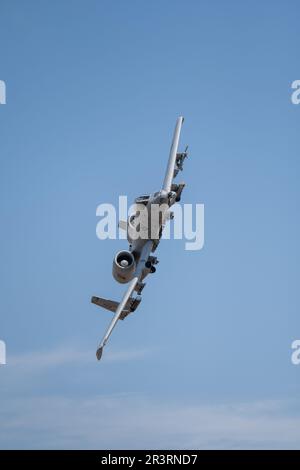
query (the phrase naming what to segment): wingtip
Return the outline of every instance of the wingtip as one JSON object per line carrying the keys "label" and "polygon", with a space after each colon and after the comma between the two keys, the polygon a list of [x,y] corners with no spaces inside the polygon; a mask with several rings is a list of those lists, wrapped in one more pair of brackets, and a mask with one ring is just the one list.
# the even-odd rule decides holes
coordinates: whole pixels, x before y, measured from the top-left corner
{"label": "wingtip", "polygon": [[96,352],[96,356],[98,360],[99,362],[102,356],[103,350],[103,346],[102,346],[98,348]]}

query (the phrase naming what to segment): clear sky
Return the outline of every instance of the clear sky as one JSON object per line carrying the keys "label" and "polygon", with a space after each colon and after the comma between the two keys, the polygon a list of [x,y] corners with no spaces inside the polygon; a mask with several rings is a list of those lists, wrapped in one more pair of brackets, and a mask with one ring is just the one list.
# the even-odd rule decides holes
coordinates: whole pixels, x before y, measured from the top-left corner
{"label": "clear sky", "polygon": [[[299,1],[154,1],[0,0],[0,79],[7,83],[7,105],[0,105],[0,162],[1,252],[0,275],[1,295],[0,338],[7,344],[7,365],[0,368],[0,448],[300,448],[300,366],[291,365],[291,341],[300,338],[299,264],[299,208],[300,188],[299,137],[300,107],[291,103],[291,83],[299,77]],[[111,278],[111,263],[116,250],[127,247],[126,241],[99,241],[96,236],[96,206],[102,202],[117,203],[119,194],[127,194],[129,199],[158,190],[162,182],[176,116],[185,115],[181,144],[191,146],[183,177],[187,184],[183,202],[205,204],[205,247],[199,252],[186,251],[182,240],[162,241],[157,254],[161,260],[155,275],[149,278],[139,310],[117,326],[101,363],[96,362],[95,351],[109,321],[111,314],[89,303],[91,294],[119,300],[124,289]]]}

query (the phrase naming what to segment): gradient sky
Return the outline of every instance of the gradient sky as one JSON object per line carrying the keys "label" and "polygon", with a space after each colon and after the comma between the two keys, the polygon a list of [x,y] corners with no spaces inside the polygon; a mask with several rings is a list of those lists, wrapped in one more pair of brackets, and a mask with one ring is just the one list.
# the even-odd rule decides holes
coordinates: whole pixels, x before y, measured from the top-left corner
{"label": "gradient sky", "polygon": [[[1,296],[0,337],[7,344],[7,365],[0,368],[0,448],[300,448],[300,367],[291,364],[291,341],[300,338],[299,312],[300,236],[299,211],[300,188],[299,137],[300,107],[291,103],[291,83],[299,77],[299,1],[156,1],[0,0],[0,79],[7,83],[7,104],[0,106],[0,161],[1,253],[0,274]],[[116,328],[101,363],[96,362],[95,349],[110,319],[110,313],[90,304],[91,294],[119,300],[125,287],[112,280],[111,266],[114,253],[127,246],[126,241],[101,241],[96,238],[96,206],[102,202],[117,203],[119,195],[127,194],[129,199],[158,190],[163,178],[173,129],[178,115],[186,116],[180,144],[191,146],[183,177],[187,184],[182,201],[205,204],[205,247],[199,252],[186,251],[182,240],[162,241],[157,253],[160,260],[156,275],[149,277],[140,308]]]}

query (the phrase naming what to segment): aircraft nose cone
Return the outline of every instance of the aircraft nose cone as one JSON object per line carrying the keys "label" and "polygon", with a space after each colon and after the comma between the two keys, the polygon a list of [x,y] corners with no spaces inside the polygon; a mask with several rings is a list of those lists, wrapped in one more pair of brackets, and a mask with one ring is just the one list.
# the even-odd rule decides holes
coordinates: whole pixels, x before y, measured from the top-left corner
{"label": "aircraft nose cone", "polygon": [[120,263],[121,266],[123,267],[127,267],[128,265],[128,261],[126,260],[122,260]]}

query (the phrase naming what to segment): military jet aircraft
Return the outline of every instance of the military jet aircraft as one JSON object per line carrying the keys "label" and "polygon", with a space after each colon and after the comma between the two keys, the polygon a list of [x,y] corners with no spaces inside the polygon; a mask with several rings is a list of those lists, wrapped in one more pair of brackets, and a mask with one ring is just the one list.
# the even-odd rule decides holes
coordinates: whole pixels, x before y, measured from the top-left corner
{"label": "military jet aircraft", "polygon": [[181,129],[184,119],[183,117],[178,117],[175,128],[166,171],[162,187],[159,191],[153,194],[136,198],[136,213],[129,216],[127,221],[119,221],[119,227],[127,231],[127,237],[129,244],[129,249],[117,253],[113,261],[113,277],[120,283],[129,283],[121,302],[117,302],[93,296],[91,302],[110,311],[115,313],[111,322],[96,352],[96,357],[100,361],[105,346],[118,320],[125,318],[138,307],[141,301],[141,293],[145,285],[144,280],[149,273],[155,273],[158,260],[153,254],[158,246],[166,221],[173,218],[173,214],[169,209],[174,204],[180,200],[185,183],[174,184],[173,180],[183,168],[183,163],[187,155],[187,146],[184,152],[178,153],[178,147]]}

